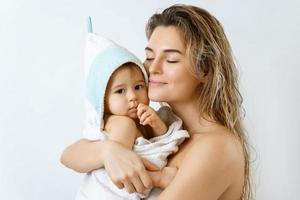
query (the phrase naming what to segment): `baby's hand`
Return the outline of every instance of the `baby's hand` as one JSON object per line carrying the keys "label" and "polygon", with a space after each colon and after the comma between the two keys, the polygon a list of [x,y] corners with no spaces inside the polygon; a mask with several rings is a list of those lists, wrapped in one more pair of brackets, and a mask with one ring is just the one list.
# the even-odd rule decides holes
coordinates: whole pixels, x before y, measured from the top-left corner
{"label": "baby's hand", "polygon": [[178,170],[176,167],[165,167],[162,169],[161,176],[159,183],[159,187],[163,189],[167,187],[172,181],[176,175]]}
{"label": "baby's hand", "polygon": [[147,125],[151,126],[155,135],[160,135],[164,134],[167,130],[167,128],[165,124],[157,114],[156,111],[147,105],[140,103],[137,108],[137,113],[138,117],[140,120],[140,124],[145,125],[143,126]]}

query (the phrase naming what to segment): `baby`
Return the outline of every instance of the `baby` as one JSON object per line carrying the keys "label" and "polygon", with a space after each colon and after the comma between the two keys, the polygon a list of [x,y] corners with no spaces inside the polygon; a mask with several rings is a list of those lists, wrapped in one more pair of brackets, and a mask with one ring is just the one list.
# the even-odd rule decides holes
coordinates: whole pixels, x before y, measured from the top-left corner
{"label": "baby", "polygon": [[[143,137],[148,139],[154,136],[158,136],[164,134],[167,130],[167,126],[153,109],[148,106],[149,102],[147,91],[147,86],[142,72],[136,64],[132,63],[125,63],[113,73],[108,83],[104,100],[104,131],[107,135],[109,139],[120,143],[130,149],[132,149],[135,141],[139,137]],[[166,167],[161,171],[153,172],[150,173],[154,182],[154,186],[158,187],[165,188],[172,179],[176,172],[176,168]],[[159,180],[165,180],[162,182]]]}
{"label": "baby", "polygon": [[[178,146],[189,136],[187,132],[181,129],[182,121],[172,113],[169,107],[163,106],[157,112],[148,106],[149,102],[147,91],[147,87],[148,79],[147,74],[141,62],[131,53],[126,49],[105,38],[90,32],[87,38],[87,42],[85,62],[86,70],[86,103],[87,117],[84,132],[84,137],[91,140],[113,140],[136,152],[141,157],[152,163],[161,170],[150,172],[154,187],[165,188],[171,181],[175,175],[177,170],[173,167],[166,167],[167,161],[167,157],[178,150]],[[104,169],[99,169],[91,172],[86,175],[84,182],[77,194],[76,200],[87,199],[140,199],[148,196],[150,189],[145,194],[135,193],[129,194],[126,190],[117,188],[111,180]]]}
{"label": "baby", "polygon": [[131,149],[133,146],[134,142],[137,137],[143,137],[148,138],[161,135],[167,131],[167,127],[165,124],[153,109],[148,106],[149,102],[147,91],[147,86],[142,72],[136,64],[132,63],[125,63],[113,73],[108,83],[105,95],[104,104],[104,129],[110,140],[114,140]]}

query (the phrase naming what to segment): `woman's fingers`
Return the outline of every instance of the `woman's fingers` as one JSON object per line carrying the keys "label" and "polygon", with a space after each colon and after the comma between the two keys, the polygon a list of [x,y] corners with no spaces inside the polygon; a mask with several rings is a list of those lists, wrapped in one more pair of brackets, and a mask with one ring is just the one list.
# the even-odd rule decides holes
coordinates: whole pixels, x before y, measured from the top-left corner
{"label": "woman's fingers", "polygon": [[[125,189],[130,193],[137,192],[142,193],[144,192],[146,188],[152,188],[152,181],[150,177],[144,167],[144,166],[141,167],[144,169],[136,169],[136,168],[132,171],[126,176],[123,176],[126,178],[122,178],[121,183],[122,184],[117,184],[115,183],[118,187],[119,188],[124,188],[118,186],[123,185],[124,185]],[[119,183],[121,182],[116,182]]]}
{"label": "woman's fingers", "polygon": [[123,189],[124,188],[124,184],[121,182],[117,181],[113,181],[113,182],[119,189]]}
{"label": "woman's fingers", "polygon": [[151,181],[150,176],[149,178],[150,180],[146,180],[146,184],[147,183],[144,187],[144,183],[141,180],[139,176],[140,173],[142,176],[146,176],[144,175],[148,173],[146,171],[144,168],[144,173],[142,173],[135,169],[134,171],[133,167],[130,171],[129,169],[128,172],[120,174],[117,174],[117,176],[113,176],[111,177],[112,181],[119,189],[123,189],[125,187],[126,190],[130,193],[136,192],[143,193],[148,185],[151,185]]}
{"label": "woman's fingers", "polygon": [[139,174],[140,179],[145,187],[148,189],[151,189],[153,187],[153,183],[151,178],[147,171],[145,169],[145,172]]}
{"label": "woman's fingers", "polygon": [[138,176],[133,176],[131,179],[131,181],[135,189],[135,191],[140,192],[138,193],[143,193],[145,190],[145,188],[142,182]]}
{"label": "woman's fingers", "polygon": [[130,182],[126,181],[122,184],[124,184],[125,188],[128,193],[132,193],[136,191],[135,190],[133,186]]}
{"label": "woman's fingers", "polygon": [[[145,168],[141,158],[134,153],[130,150],[115,142],[111,142],[106,153],[104,165],[107,172],[109,176],[112,180],[115,185],[120,189],[125,187],[128,192],[133,192],[137,191],[143,193],[145,190],[145,188],[152,188],[152,180],[150,176]],[[146,165],[153,169],[154,167],[146,163]]]}

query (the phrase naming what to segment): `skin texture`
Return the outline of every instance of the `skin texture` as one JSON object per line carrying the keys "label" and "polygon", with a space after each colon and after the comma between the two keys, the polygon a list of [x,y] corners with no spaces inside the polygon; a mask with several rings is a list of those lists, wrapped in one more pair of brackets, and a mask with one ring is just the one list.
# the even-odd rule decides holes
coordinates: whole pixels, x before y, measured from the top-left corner
{"label": "skin texture", "polygon": [[[109,114],[105,114],[105,126],[104,128],[110,140],[114,141],[124,146],[129,149],[132,149],[135,139],[146,134],[142,126],[137,123],[138,122],[143,125],[148,125],[153,129],[154,135],[163,135],[167,130],[165,123],[160,118],[153,109],[148,106],[149,101],[147,92],[147,88],[142,74],[139,69],[133,65],[122,67],[115,72],[114,72],[110,79],[106,93],[105,101],[106,103],[106,109]],[[141,185],[142,183],[148,181],[135,176],[129,181],[125,179],[122,182],[118,180],[118,174],[115,173],[115,170],[108,170],[107,172],[116,186],[120,188],[126,187],[128,192],[131,193],[137,191],[142,193],[144,189]],[[164,170],[157,170],[149,173],[155,187],[165,187],[175,176],[177,169],[174,167],[169,167]],[[135,189],[134,185],[138,186]],[[164,181],[161,182],[162,177]]]}
{"label": "skin texture", "polygon": [[[113,73],[108,84],[105,101],[105,108],[106,112],[105,117],[105,130],[110,133],[110,136],[118,137],[121,135],[127,136],[127,134],[121,132],[124,128],[123,126],[119,127],[111,126],[112,121],[117,121],[116,124],[118,124],[118,120],[124,121],[123,117],[117,118],[114,116],[126,116],[135,121],[129,120],[128,121],[129,124],[136,122],[137,127],[133,124],[134,128],[140,128],[140,124],[144,126],[148,125],[152,128],[151,132],[156,136],[164,134],[168,130],[165,124],[160,118],[155,111],[155,110],[148,106],[149,102],[147,91],[147,87],[144,80],[143,76],[140,70],[135,66],[133,64],[129,65],[127,63],[126,67],[122,67]],[[121,144],[129,143],[125,145],[131,148],[133,144],[135,138],[127,139],[127,142],[125,137]],[[133,135],[141,136],[140,130],[138,133]],[[110,118],[114,115],[113,119]]]}
{"label": "skin texture", "polygon": [[144,64],[150,75],[149,78],[149,89],[148,93],[149,97],[152,101],[166,102],[170,103],[175,102],[181,103],[191,101],[197,97],[196,88],[200,82],[196,77],[192,76],[189,72],[188,67],[190,64],[188,57],[185,54],[185,49],[183,44],[179,37],[177,37],[177,30],[174,28],[170,28],[176,35],[170,33],[170,37],[167,33],[162,33],[167,35],[160,35],[162,27],[158,27],[156,31],[154,31],[145,50],[146,50],[146,60]]}
{"label": "skin texture", "polygon": [[133,119],[137,119],[137,106],[141,103],[148,105],[149,101],[147,93],[147,88],[142,74],[138,68],[133,65],[127,66],[121,68],[114,72],[110,79],[106,92],[105,101],[106,105],[106,112],[108,109],[108,114],[122,116],[127,116]]}
{"label": "skin texture", "polygon": [[[171,106],[173,110],[183,121],[184,128],[190,133],[190,139],[186,140],[180,147],[178,152],[169,159],[168,166],[177,168],[178,170],[175,177],[158,198],[160,200],[176,199],[203,200],[232,200],[239,199],[242,192],[244,180],[244,159],[242,146],[229,130],[203,114],[198,112],[197,107],[197,93],[196,89],[198,85],[205,81],[205,77],[201,77],[195,78],[188,69],[189,63],[188,55],[186,55],[185,47],[176,28],[172,26],[165,27],[161,25],[155,29],[150,38],[146,50],[146,54],[147,58],[145,64],[149,74],[149,89],[148,93],[151,100],[166,102]],[[121,174],[116,179],[122,182],[130,180],[137,177],[144,181],[137,183],[132,183],[135,188],[145,188],[150,186],[151,182],[142,162],[133,152],[124,150],[120,145],[110,143],[95,143],[86,141],[82,141],[82,145],[75,145],[66,149],[62,157],[62,162],[73,169],[79,169],[90,170],[111,165],[120,167],[111,171],[116,174],[118,169]],[[84,158],[75,157],[75,153],[84,148],[89,149],[98,149],[98,155],[93,158],[94,162],[88,161]],[[152,167],[147,164],[145,166],[148,170]],[[94,154],[90,150],[89,153]]]}
{"label": "skin texture", "polygon": [[[191,134],[191,138],[185,142],[180,148],[179,152],[172,157],[169,161],[168,166],[176,166],[178,170],[177,174],[171,183],[161,194],[158,199],[182,199],[183,195],[186,199],[238,199],[242,191],[243,179],[243,153],[241,145],[239,143],[226,128],[218,124],[211,119],[200,118],[197,109],[197,97],[196,89],[198,84],[206,80],[202,76],[197,81],[187,69],[189,62],[182,42],[178,30],[174,27],[161,27],[156,28],[153,33],[146,48],[147,54],[147,58],[145,65],[149,72],[149,97],[155,100],[168,102],[176,114],[183,119],[184,127]],[[180,55],[176,51],[182,52]]]}

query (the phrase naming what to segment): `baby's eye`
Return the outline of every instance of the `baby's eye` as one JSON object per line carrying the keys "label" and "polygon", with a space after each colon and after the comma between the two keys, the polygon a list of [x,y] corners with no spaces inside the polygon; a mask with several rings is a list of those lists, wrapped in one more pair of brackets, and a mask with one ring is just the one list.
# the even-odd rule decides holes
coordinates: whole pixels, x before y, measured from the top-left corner
{"label": "baby's eye", "polygon": [[135,86],[135,90],[139,90],[143,88],[145,86],[141,84],[140,84]]}
{"label": "baby's eye", "polygon": [[125,89],[119,89],[115,91],[115,93],[120,94],[121,94],[125,93]]}

